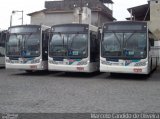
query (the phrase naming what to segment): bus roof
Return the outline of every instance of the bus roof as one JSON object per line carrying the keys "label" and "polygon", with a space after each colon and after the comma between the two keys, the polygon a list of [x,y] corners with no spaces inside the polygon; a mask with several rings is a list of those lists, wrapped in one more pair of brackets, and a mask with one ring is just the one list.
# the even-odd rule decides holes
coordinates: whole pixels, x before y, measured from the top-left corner
{"label": "bus roof", "polygon": [[21,27],[41,27],[46,29],[51,28],[51,27],[44,25],[36,25],[29,24],[25,25],[18,25],[9,27],[8,29],[12,28]]}
{"label": "bus roof", "polygon": [[128,23],[133,24],[147,24],[147,22],[145,21],[115,21],[111,22],[107,22],[102,25],[104,26],[108,24],[130,24]]}
{"label": "bus roof", "polygon": [[67,26],[84,26],[89,27],[90,30],[97,32],[98,31],[98,27],[95,26],[90,24],[85,24],[73,23],[70,23],[66,24],[61,24],[53,25],[52,28],[54,27]]}

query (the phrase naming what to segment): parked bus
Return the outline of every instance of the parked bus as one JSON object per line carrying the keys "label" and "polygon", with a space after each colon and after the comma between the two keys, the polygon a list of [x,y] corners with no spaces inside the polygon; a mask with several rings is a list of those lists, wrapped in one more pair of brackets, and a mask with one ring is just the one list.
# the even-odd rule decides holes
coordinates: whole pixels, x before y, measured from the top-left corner
{"label": "parked bus", "polygon": [[157,68],[158,56],[153,55],[155,54],[154,46],[154,42],[156,39],[153,34],[149,31],[147,24],[147,22],[126,21],[121,21],[117,22],[113,22],[104,24],[102,30],[101,44],[100,63],[100,71],[102,72],[119,73],[123,73],[144,74],[149,74],[153,69]]}
{"label": "parked bus", "polygon": [[6,68],[9,69],[20,69],[25,70],[28,72],[30,72],[38,70],[47,70],[48,68],[48,38],[49,38],[47,29],[49,28],[49,27],[41,25],[21,25],[19,26],[14,26],[9,28],[8,31],[6,46],[6,55],[5,59],[6,63]]}
{"label": "parked bus", "polygon": [[97,34],[98,28],[96,27],[91,25],[85,24],[62,24],[60,25],[56,25],[51,28],[51,31],[49,43],[49,54],[48,61],[49,65],[48,66],[49,70],[57,71],[74,72],[93,72],[99,70],[99,45],[98,32]]}
{"label": "parked bus", "polygon": [[5,65],[5,48],[6,34],[8,32],[4,31],[0,31],[0,67],[4,67]]}

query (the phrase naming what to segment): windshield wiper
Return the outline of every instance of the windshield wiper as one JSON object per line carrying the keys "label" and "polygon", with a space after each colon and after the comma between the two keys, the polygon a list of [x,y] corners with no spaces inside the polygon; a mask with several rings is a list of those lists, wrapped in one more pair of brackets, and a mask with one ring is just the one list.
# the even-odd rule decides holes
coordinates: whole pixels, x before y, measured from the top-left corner
{"label": "windshield wiper", "polygon": [[[73,44],[73,42],[77,36],[79,35],[79,32],[77,32],[76,34],[74,34],[73,38],[71,39],[71,46],[70,47],[72,47]],[[67,41],[68,41],[68,38],[67,38]],[[69,37],[69,36],[68,36]]]}
{"label": "windshield wiper", "polygon": [[128,41],[136,32],[135,30],[126,40],[125,42],[125,46],[124,46],[125,48]]}

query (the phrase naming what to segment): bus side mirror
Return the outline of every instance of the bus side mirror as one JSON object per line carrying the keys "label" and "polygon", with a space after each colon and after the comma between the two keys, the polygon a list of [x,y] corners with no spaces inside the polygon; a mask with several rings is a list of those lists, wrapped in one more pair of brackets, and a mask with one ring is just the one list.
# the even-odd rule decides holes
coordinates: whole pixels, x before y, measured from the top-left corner
{"label": "bus side mirror", "polygon": [[98,38],[100,41],[101,36],[100,38],[101,34],[99,30],[98,33]]}
{"label": "bus side mirror", "polygon": [[149,42],[149,52],[151,49],[151,44]]}

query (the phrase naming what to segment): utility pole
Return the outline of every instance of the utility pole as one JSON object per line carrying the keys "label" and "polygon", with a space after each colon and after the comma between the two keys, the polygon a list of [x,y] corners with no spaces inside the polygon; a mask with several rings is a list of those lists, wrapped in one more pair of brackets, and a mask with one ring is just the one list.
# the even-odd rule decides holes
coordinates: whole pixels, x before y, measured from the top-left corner
{"label": "utility pole", "polygon": [[23,24],[23,9],[22,11],[22,26]]}
{"label": "utility pole", "polygon": [[130,19],[132,22],[133,18],[133,12],[131,8],[130,15]]}
{"label": "utility pole", "polygon": [[[17,10],[13,10],[12,13],[13,14],[15,14],[17,12],[21,12],[21,17],[22,23],[21,23],[23,26],[23,10],[21,11]],[[12,25],[12,14],[11,17],[10,25]]]}
{"label": "utility pole", "polygon": [[12,15],[11,13],[10,20],[10,28],[12,25]]}
{"label": "utility pole", "polygon": [[80,1],[80,5],[79,16],[79,22],[81,25],[82,22],[82,18],[83,6],[82,0]]}

